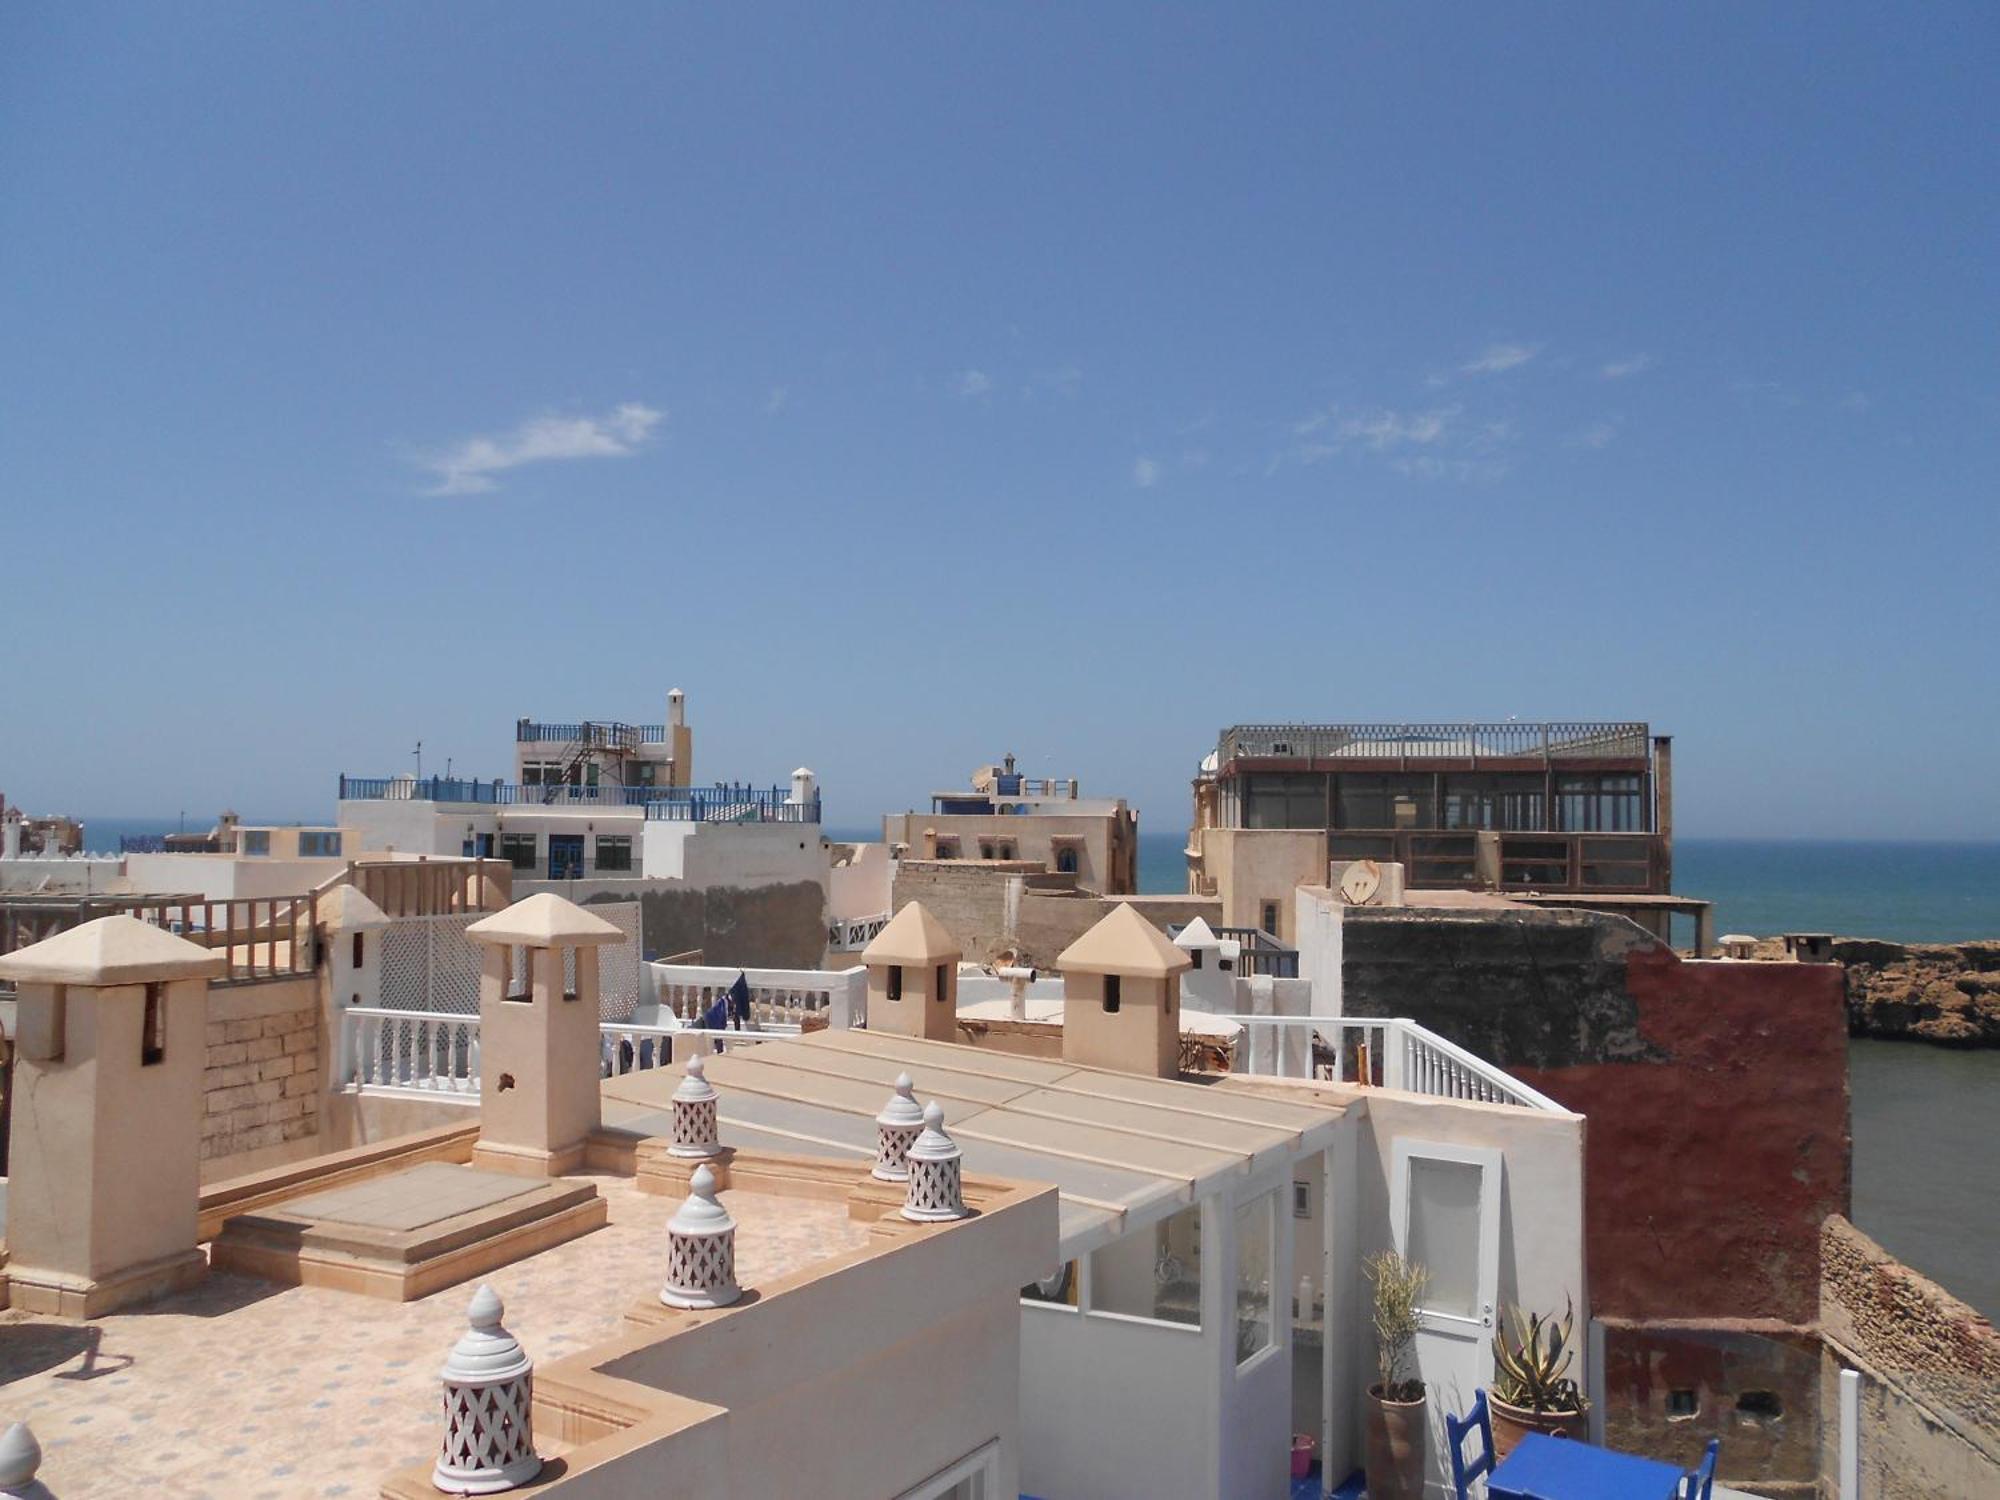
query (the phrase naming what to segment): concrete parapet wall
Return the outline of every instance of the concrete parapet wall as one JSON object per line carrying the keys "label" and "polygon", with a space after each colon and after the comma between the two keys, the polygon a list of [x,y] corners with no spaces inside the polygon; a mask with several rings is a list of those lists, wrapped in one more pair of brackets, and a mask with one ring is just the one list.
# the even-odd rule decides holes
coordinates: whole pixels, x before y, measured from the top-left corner
{"label": "concrete parapet wall", "polygon": [[1822,1375],[1826,1421],[1820,1472],[1829,1479],[1838,1473],[1837,1380],[1841,1367],[1856,1369],[1863,1377],[1860,1432],[1861,1492],[1885,1500],[1922,1496],[2000,1494],[2000,1335],[1986,1318],[1898,1260],[1841,1216],[1829,1216],[1821,1229],[1821,1324],[1827,1350]]}
{"label": "concrete parapet wall", "polygon": [[324,1089],[322,1062],[323,1034],[317,983],[312,974],[293,978],[210,989],[208,1000],[201,1155],[205,1162],[307,1141],[319,1133]]}

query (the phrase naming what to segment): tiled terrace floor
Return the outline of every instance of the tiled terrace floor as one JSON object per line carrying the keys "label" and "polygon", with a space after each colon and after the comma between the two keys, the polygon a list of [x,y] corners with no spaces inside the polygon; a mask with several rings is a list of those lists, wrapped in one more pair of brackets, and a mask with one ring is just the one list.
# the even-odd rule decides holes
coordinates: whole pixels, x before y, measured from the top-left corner
{"label": "tiled terrace floor", "polygon": [[[464,1311],[476,1283],[466,1283],[408,1304],[218,1274],[190,1291],[88,1325],[14,1312],[0,1313],[0,1421],[27,1420],[45,1451],[41,1479],[63,1500],[102,1496],[189,1500],[195,1497],[373,1497],[391,1469],[433,1458],[438,1437],[438,1369],[465,1325]],[[539,1363],[568,1355],[620,1330],[622,1309],[657,1290],[664,1268],[665,1225],[678,1201],[640,1194],[628,1178],[594,1177],[609,1204],[607,1227],[485,1276],[506,1302],[506,1323]],[[866,1242],[865,1228],[848,1220],[844,1205],[732,1191],[723,1200],[738,1220],[738,1278],[750,1286]]]}

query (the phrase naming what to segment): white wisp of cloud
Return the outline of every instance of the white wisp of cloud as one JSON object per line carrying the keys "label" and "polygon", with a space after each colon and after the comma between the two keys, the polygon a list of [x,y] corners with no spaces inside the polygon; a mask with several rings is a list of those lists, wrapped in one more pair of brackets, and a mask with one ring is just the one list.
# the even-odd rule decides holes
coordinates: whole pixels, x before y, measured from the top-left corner
{"label": "white wisp of cloud", "polygon": [[469,437],[450,448],[420,459],[420,466],[435,476],[437,482],[424,493],[439,496],[487,493],[498,487],[493,476],[527,464],[572,459],[630,456],[644,444],[665,413],[637,402],[625,402],[603,416],[542,416],[529,419],[507,433]]}

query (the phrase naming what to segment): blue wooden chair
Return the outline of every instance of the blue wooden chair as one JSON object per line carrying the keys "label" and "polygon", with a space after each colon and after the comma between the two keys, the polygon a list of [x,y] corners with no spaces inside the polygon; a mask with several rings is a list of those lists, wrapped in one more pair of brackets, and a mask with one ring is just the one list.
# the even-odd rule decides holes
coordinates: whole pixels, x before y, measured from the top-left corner
{"label": "blue wooden chair", "polygon": [[[1486,1391],[1479,1387],[1471,1411],[1462,1419],[1445,1414],[1456,1500],[1469,1500],[1469,1487],[1473,1480],[1491,1473],[1496,1465]],[[1480,1453],[1468,1463],[1463,1454],[1464,1439],[1476,1430],[1480,1439]]]}
{"label": "blue wooden chair", "polygon": [[1719,1439],[1711,1438],[1708,1443],[1703,1459],[1696,1468],[1685,1473],[1676,1489],[1677,1500],[1711,1500],[1719,1451]]}

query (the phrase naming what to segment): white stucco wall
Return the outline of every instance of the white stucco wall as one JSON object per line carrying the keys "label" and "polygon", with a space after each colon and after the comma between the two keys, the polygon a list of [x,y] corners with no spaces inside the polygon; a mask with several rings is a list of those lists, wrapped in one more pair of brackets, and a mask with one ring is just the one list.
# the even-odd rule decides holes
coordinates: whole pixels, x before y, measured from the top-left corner
{"label": "white stucco wall", "polygon": [[[1495,1148],[1502,1155],[1498,1312],[1514,1305],[1560,1314],[1567,1300],[1573,1300],[1579,1332],[1590,1325],[1584,1253],[1583,1116],[1369,1090],[1362,1106],[1365,1122],[1356,1163],[1357,1277],[1360,1258],[1393,1247],[1391,1193],[1397,1140]],[[1352,1407],[1357,1441],[1372,1352],[1363,1329],[1360,1383]],[[1587,1389],[1587,1341],[1578,1337],[1572,1375]],[[1370,1289],[1358,1278],[1353,1289],[1364,1318]]]}
{"label": "white stucco wall", "polygon": [[294,896],[306,893],[346,868],[344,859],[293,859],[237,856],[222,854],[161,853],[128,855],[126,859],[126,880],[132,892],[195,895],[211,900]]}
{"label": "white stucco wall", "polygon": [[853,852],[847,864],[831,867],[828,878],[828,912],[830,920],[849,920],[876,916],[889,911],[891,906],[894,866],[887,844],[862,843],[852,846]]}
{"label": "white stucco wall", "polygon": [[718,824],[658,820],[645,823],[642,872],[648,877],[681,879],[698,888],[725,886],[749,887],[809,881],[828,887],[828,849],[817,824]]}
{"label": "white stucco wall", "polygon": [[47,858],[29,856],[0,860],[0,891],[89,894],[110,890],[121,877],[122,861],[116,858],[62,857]]}
{"label": "white stucco wall", "polygon": [[1344,1015],[1342,980],[1344,909],[1326,888],[1301,886],[1294,892],[1294,945],[1299,953],[1299,977],[1313,982],[1312,1014],[1327,1016]]}
{"label": "white stucco wall", "polygon": [[1208,1332],[1084,1314],[1073,1310],[1024,1303],[1021,1308],[1021,1481],[1023,1492],[1047,1500],[1149,1500],[1157,1495],[1209,1500],[1215,1497],[1215,1358]]}

